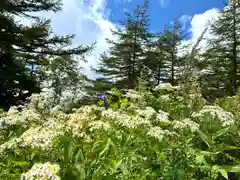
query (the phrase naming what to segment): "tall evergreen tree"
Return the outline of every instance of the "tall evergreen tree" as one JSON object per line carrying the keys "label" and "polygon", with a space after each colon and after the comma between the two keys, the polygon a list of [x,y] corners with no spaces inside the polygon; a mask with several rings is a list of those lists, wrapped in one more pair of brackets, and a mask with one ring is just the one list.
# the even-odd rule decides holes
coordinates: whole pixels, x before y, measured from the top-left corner
{"label": "tall evergreen tree", "polygon": [[213,23],[212,28],[212,32],[215,37],[209,40],[208,50],[205,54],[207,67],[206,68],[205,79],[207,83],[206,88],[210,94],[215,94],[215,96],[230,95],[234,95],[236,92],[239,85],[239,66],[240,60],[239,56],[240,38],[240,29],[239,31],[240,23],[240,6],[237,0],[232,0],[224,9],[220,14],[219,18]]}
{"label": "tall evergreen tree", "polygon": [[168,75],[169,82],[173,85],[176,85],[177,83],[177,79],[179,78],[178,69],[181,65],[180,60],[177,54],[178,52],[178,47],[182,38],[181,32],[180,30],[180,26],[177,21],[174,21],[173,25],[167,27],[164,32],[164,40],[162,44],[164,46],[165,50],[165,63],[167,67],[169,72]]}
{"label": "tall evergreen tree", "polygon": [[[66,48],[66,46],[71,44],[71,40],[75,37],[71,35],[65,36],[55,36],[51,30],[50,20],[40,19],[42,18],[32,15],[36,12],[47,11],[57,12],[61,7],[61,0],[24,0],[20,1],[6,0],[1,0],[0,5],[0,79],[0,91],[1,101],[0,106],[7,108],[11,105],[13,105],[25,100],[26,96],[29,96],[31,93],[40,91],[34,72],[35,67],[41,65],[43,59],[49,59],[52,57],[60,55],[82,54],[88,51],[89,47],[85,48],[81,46],[74,48]],[[33,24],[29,26],[18,23],[15,17],[23,17],[29,19]],[[24,92],[29,92],[23,96]]]}
{"label": "tall evergreen tree", "polygon": [[145,65],[144,61],[146,58],[146,53],[151,35],[148,31],[148,25],[149,21],[147,13],[148,6],[148,2],[149,1],[145,0],[143,5],[137,7],[131,14],[126,12],[126,19],[120,23],[124,27],[116,31],[112,31],[113,35],[117,36],[119,40],[115,41],[107,40],[110,46],[109,51],[109,55],[103,55],[100,60],[99,67],[98,69],[95,69],[96,72],[104,75],[104,79],[116,87],[123,88],[133,88],[137,85],[137,80],[143,70]]}
{"label": "tall evergreen tree", "polygon": [[172,84],[176,84],[179,77],[179,73],[178,72],[180,65],[181,65],[180,60],[177,54],[178,52],[178,47],[182,38],[182,36],[180,30],[180,25],[176,22],[174,22],[174,24],[170,26],[167,26],[164,31],[159,37],[158,35],[158,40],[153,44],[155,44],[153,50],[154,51],[149,51],[150,59],[148,62],[148,65],[151,70],[151,73],[154,81],[153,84],[155,85],[164,82],[169,82]]}

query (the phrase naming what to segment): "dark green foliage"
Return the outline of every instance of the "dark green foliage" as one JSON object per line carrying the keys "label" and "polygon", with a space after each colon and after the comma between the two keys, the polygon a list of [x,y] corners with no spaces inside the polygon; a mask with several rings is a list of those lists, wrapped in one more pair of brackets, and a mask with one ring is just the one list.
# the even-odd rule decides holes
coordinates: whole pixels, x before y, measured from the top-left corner
{"label": "dark green foliage", "polygon": [[239,85],[239,58],[240,36],[239,32],[240,20],[240,7],[236,0],[231,2],[220,14],[219,18],[212,25],[211,29],[215,38],[209,39],[208,50],[204,55],[205,59],[203,68],[206,69],[204,74],[202,78],[205,83],[205,89],[207,89],[210,95],[220,97],[226,95],[234,95],[236,92]]}
{"label": "dark green foliage", "polygon": [[116,31],[112,31],[113,35],[116,35],[117,39],[116,41],[108,40],[110,46],[109,51],[109,55],[103,54],[100,60],[99,68],[95,69],[96,72],[102,74],[105,82],[109,82],[113,87],[124,88],[132,88],[136,87],[137,81],[141,74],[145,69],[145,62],[147,59],[147,51],[149,47],[150,39],[153,36],[147,31],[149,21],[147,13],[148,1],[145,1],[143,5],[138,7],[131,13],[126,13],[125,21],[120,22],[124,29],[119,29]]}
{"label": "dark green foliage", "polygon": [[[63,47],[70,44],[74,36],[70,35],[66,36],[57,36],[52,33],[50,26],[50,20],[42,19],[34,15],[34,12],[51,11],[55,12],[60,10],[61,4],[59,0],[26,0],[22,1],[2,0],[0,3],[0,61],[0,90],[1,102],[0,107],[7,108],[11,105],[18,104],[25,100],[27,96],[40,91],[39,82],[36,81],[36,75],[35,71],[36,67],[42,65],[42,60],[45,59],[60,55],[81,54],[86,53],[90,48],[81,46],[74,48],[63,49]],[[31,25],[24,25],[16,21],[16,18],[21,16],[33,22]],[[25,91],[29,91],[26,94]]]}
{"label": "dark green foliage", "polygon": [[169,26],[166,27],[163,33],[159,36],[157,42],[155,42],[153,47],[154,51],[150,51],[148,60],[147,65],[151,70],[153,79],[154,81],[154,85],[157,85],[163,82],[169,82],[173,85],[177,85],[177,80],[179,77],[179,68],[181,64],[180,59],[177,55],[178,46],[183,37],[182,36],[180,30],[180,26],[176,20],[173,25]]}

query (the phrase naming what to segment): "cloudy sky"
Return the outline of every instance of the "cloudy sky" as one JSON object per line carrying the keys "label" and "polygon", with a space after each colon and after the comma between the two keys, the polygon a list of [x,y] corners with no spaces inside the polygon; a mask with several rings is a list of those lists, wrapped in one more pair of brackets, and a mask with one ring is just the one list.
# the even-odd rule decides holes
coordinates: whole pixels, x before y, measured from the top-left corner
{"label": "cloudy sky", "polygon": [[[52,20],[52,27],[54,32],[59,35],[73,34],[77,35],[74,41],[74,44],[78,44],[89,45],[96,41],[97,43],[96,47],[91,57],[88,58],[88,63],[85,67],[86,72],[90,78],[95,78],[95,74],[91,72],[89,67],[96,65],[100,54],[108,48],[108,46],[105,41],[105,38],[114,38],[111,33],[110,29],[114,29],[118,26],[119,20],[123,19],[125,11],[131,11],[137,4],[141,4],[144,0],[63,0],[63,7],[62,11],[55,14],[40,14],[46,17],[50,17]],[[188,34],[186,41],[195,41],[203,31],[207,22],[212,19],[217,17],[218,11],[224,7],[224,0],[149,0],[150,5],[149,9],[149,13],[151,20],[149,29],[154,32],[161,32],[166,24],[168,24],[174,19],[179,19],[182,24],[185,31],[190,33]]]}

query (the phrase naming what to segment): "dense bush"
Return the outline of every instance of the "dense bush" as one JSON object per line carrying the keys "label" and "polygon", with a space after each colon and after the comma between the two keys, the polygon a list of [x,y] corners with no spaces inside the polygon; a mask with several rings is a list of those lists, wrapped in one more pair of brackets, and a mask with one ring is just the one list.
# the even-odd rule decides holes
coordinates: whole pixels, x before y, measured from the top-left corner
{"label": "dense bush", "polygon": [[83,106],[68,114],[56,111],[50,111],[40,95],[33,95],[27,105],[22,107],[13,107],[7,112],[1,111],[0,142],[0,179],[56,179],[77,180],[104,179],[112,180],[116,179],[135,180],[147,179],[158,180],[162,179],[166,180],[219,179],[228,179],[232,172],[235,177],[240,170],[240,159],[239,108],[240,96],[218,100],[214,105],[208,105],[198,92],[184,92],[178,87],[173,87],[169,84],[161,84],[155,88],[153,92],[129,90],[124,97],[120,91],[113,89],[114,98],[108,96],[108,102],[101,102],[97,105]]}

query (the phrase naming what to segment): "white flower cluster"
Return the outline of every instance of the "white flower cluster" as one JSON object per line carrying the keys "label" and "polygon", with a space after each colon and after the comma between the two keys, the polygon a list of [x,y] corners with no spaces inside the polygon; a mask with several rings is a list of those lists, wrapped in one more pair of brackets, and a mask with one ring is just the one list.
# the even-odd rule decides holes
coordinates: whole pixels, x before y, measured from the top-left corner
{"label": "white flower cluster", "polygon": [[154,118],[155,118],[155,117],[157,113],[152,107],[147,107],[143,110],[140,110],[140,109],[136,111],[137,115],[138,115],[146,119],[146,120],[150,120]]}
{"label": "white flower cluster", "polygon": [[165,123],[170,123],[169,118],[169,113],[167,113],[161,110],[159,110],[156,118],[156,122]]}
{"label": "white flower cluster", "polygon": [[42,93],[38,94],[33,94],[27,99],[31,101],[30,102],[28,105],[28,108],[31,108],[43,111],[43,110],[50,109],[51,105],[51,102],[50,104],[48,99],[47,101],[46,95],[43,94],[45,93]]}
{"label": "white flower cluster", "polygon": [[161,95],[160,98],[162,101],[166,102],[171,100],[171,98],[169,94],[164,94],[166,95]]}
{"label": "white flower cluster", "polygon": [[234,124],[235,123],[234,119],[234,115],[230,112],[225,111],[225,110],[218,106],[214,106],[206,105],[208,106],[204,106],[199,112],[195,113],[192,114],[192,117],[199,118],[203,120],[204,120],[204,116],[207,114],[209,114],[214,118],[218,118],[220,121],[222,125],[222,126],[226,127],[224,126],[229,126]]}
{"label": "white flower cluster", "polygon": [[109,122],[104,122],[100,120],[96,120],[98,121],[94,121],[90,122],[88,126],[90,127],[89,131],[91,131],[91,132],[96,130],[103,129],[105,131],[106,131],[111,128],[111,124],[110,126]]}
{"label": "white flower cluster", "polygon": [[147,118],[140,117],[138,114],[135,116],[131,116],[124,112],[113,111],[112,109],[109,109],[102,112],[102,117],[108,118],[114,120],[115,123],[121,126],[129,128],[136,128],[141,125],[150,125],[150,120],[149,122]]}
{"label": "white flower cluster", "polygon": [[20,141],[20,147],[21,147],[40,148],[44,150],[47,150],[51,148],[53,140],[58,136],[63,134],[63,129],[64,125],[62,123],[58,123],[50,120],[45,125],[44,123],[43,127],[40,126],[35,128],[31,128],[26,131],[19,137]]}
{"label": "white flower cluster", "polygon": [[132,89],[129,89],[125,96],[126,97],[132,100],[137,100],[141,98],[141,95],[136,91]]}
{"label": "white flower cluster", "polygon": [[90,114],[92,113],[92,109],[88,106],[85,108],[83,108],[78,110],[74,113],[68,115],[68,119],[66,128],[64,129],[68,132],[74,133],[72,134],[77,137],[82,137],[86,136],[84,129],[86,129],[88,124],[89,123],[95,119],[94,114]]}
{"label": "white flower cluster", "polygon": [[196,132],[199,128],[199,124],[198,124],[190,119],[189,118],[185,118],[187,119],[184,119],[180,121],[178,121],[176,120],[172,122],[173,126],[173,129],[179,130],[183,130],[187,128],[188,129],[192,132]]}
{"label": "white flower cluster", "polygon": [[121,126],[134,129],[137,128],[142,125],[150,126],[151,125],[150,121],[137,115],[138,116],[129,117],[129,119],[127,119],[119,121],[118,122]]}
{"label": "white flower cluster", "polygon": [[90,127],[89,131],[93,131],[101,127],[105,130],[108,126],[108,124],[103,122],[101,125],[101,121],[96,121],[97,116],[96,113],[96,112],[100,112],[105,111],[105,109],[97,106],[95,105],[91,105],[93,106],[84,106],[78,109],[76,109],[75,108],[74,113],[68,115],[66,124],[65,131],[70,132],[76,137],[78,137],[83,139],[86,141],[90,142],[91,140],[90,135],[89,137],[86,133],[86,130]]}
{"label": "white flower cluster", "polygon": [[160,127],[156,126],[155,127],[151,127],[147,133],[148,136],[158,139],[161,143],[162,142],[164,138],[171,137],[175,135],[175,133],[168,131],[170,130],[165,130]]}
{"label": "white flower cluster", "polygon": [[179,86],[173,86],[169,83],[162,83],[158,85],[153,89],[156,91],[162,91],[163,90],[168,91],[179,90]]}
{"label": "white flower cluster", "polygon": [[115,111],[112,109],[106,109],[108,110],[103,110],[101,114],[101,116],[106,118],[113,119],[121,119],[125,120],[123,119],[127,119],[129,118],[129,114],[128,116],[127,114],[123,112],[121,113],[117,111]]}
{"label": "white flower cluster", "polygon": [[139,107],[131,103],[128,108],[127,110],[135,113],[137,112],[138,109],[139,111]]}
{"label": "white flower cluster", "polygon": [[3,117],[8,125],[14,125],[18,124],[25,125],[31,122],[35,122],[39,123],[44,121],[43,120],[40,115],[35,109],[31,108],[23,108],[22,111],[18,111],[17,107],[15,106],[14,106],[10,108],[5,117]]}
{"label": "white flower cluster", "polygon": [[34,164],[32,168],[27,172],[21,175],[21,180],[60,180],[60,178],[57,174],[60,170],[60,166],[56,164],[52,164],[48,162],[43,164],[42,163],[38,163]]}
{"label": "white flower cluster", "polygon": [[99,107],[95,105],[85,105],[87,106],[83,106],[75,111],[76,113],[80,113],[86,116],[90,116],[94,114],[95,112],[104,110],[104,109],[103,107]]}
{"label": "white flower cluster", "polygon": [[17,148],[17,143],[18,139],[16,138],[12,138],[14,139],[11,139],[8,141],[0,145],[0,154],[7,150],[12,150],[16,148]]}
{"label": "white flower cluster", "polygon": [[6,150],[10,150],[14,149],[18,147],[24,148],[26,147],[35,148],[39,148],[43,150],[49,150],[52,146],[52,142],[54,138],[62,134],[64,129],[64,125],[63,123],[55,122],[55,121],[50,119],[50,120],[46,122],[46,123],[42,125],[44,126],[32,127],[23,133],[20,137],[11,139],[11,140],[4,143],[5,144],[0,145],[0,153],[4,152]]}

